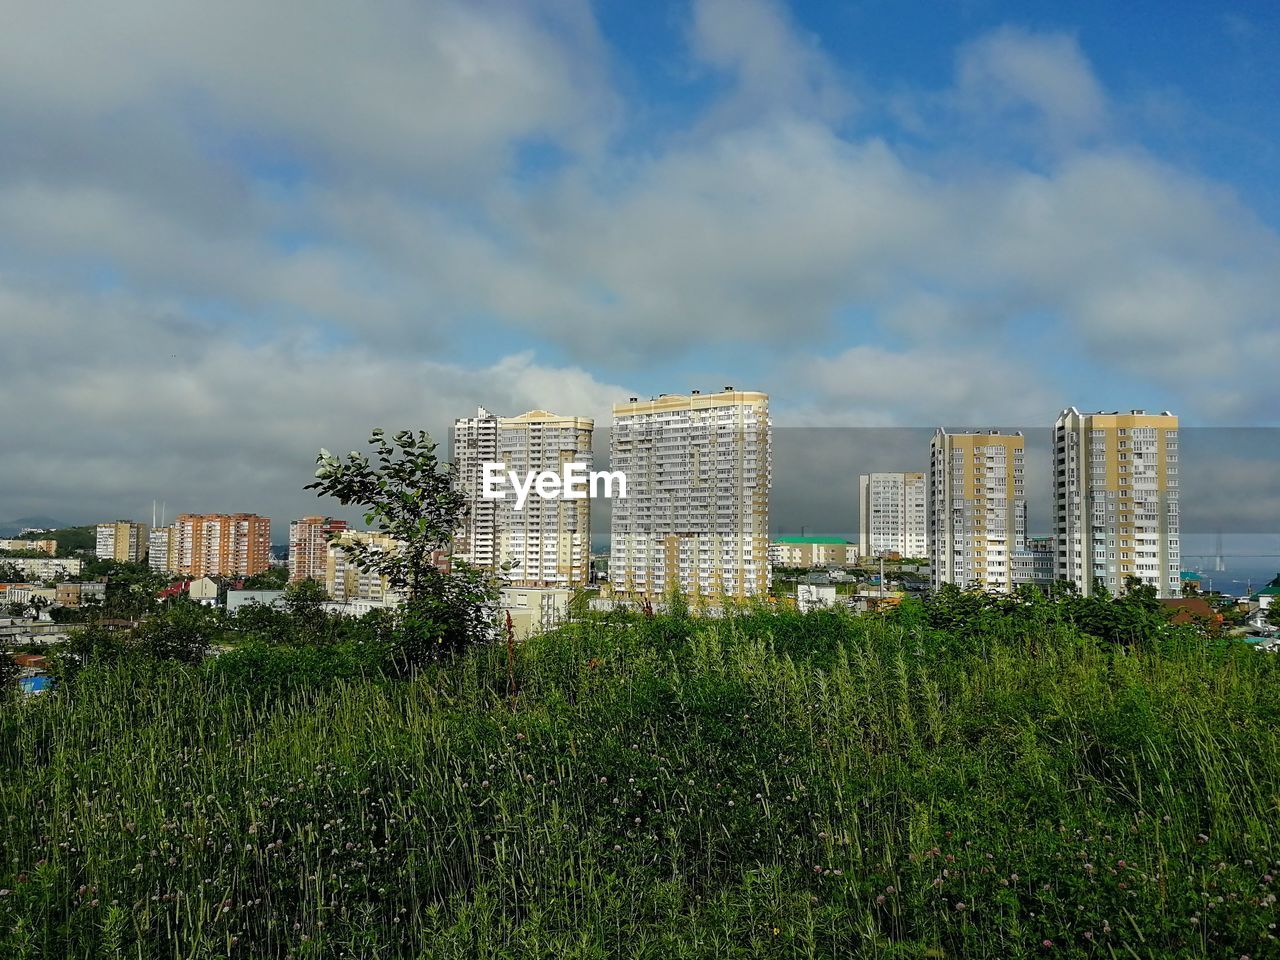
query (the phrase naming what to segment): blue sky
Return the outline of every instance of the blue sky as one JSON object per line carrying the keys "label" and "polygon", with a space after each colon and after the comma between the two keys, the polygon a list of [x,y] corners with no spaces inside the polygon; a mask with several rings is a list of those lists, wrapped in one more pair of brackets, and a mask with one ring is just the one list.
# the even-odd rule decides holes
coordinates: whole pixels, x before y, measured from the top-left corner
{"label": "blue sky", "polygon": [[[539,406],[608,420],[609,404],[628,395],[735,386],[767,390],[780,426],[1047,425],[1061,407],[1174,409],[1188,425],[1276,425],[1280,295],[1280,16],[1270,4],[677,0],[640,4],[618,0],[382,0],[352,8],[335,0],[230,1],[214,6],[143,0],[63,7],[18,0],[0,37],[0,326],[6,353],[0,396],[8,409],[40,409],[13,425],[0,480],[0,516],[142,515],[154,496],[182,509],[254,509],[282,520],[310,506],[301,494],[315,448],[356,446],[373,426],[423,426],[437,433],[479,403],[508,414]],[[1259,518],[1274,517],[1280,495],[1258,496]]]}

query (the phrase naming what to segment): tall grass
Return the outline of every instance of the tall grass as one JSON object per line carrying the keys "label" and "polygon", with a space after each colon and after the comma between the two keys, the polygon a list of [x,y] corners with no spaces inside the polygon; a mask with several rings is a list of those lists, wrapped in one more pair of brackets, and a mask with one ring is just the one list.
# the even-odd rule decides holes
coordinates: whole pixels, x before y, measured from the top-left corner
{"label": "tall grass", "polygon": [[609,617],[565,627],[519,648],[516,697],[508,696],[506,650],[478,649],[402,683],[356,677],[256,692],[224,669],[138,663],[84,672],[72,689],[0,710],[0,957],[981,957],[1275,957],[1280,845],[1280,669],[1274,656],[1184,642],[1110,649],[1055,623],[1029,638],[1012,631],[960,646],[911,623],[748,610],[723,620]]}

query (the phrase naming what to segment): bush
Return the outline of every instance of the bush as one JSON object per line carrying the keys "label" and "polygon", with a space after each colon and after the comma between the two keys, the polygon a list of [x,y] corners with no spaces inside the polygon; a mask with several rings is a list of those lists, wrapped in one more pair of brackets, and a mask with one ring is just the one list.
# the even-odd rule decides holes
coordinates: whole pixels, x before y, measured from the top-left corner
{"label": "bush", "polygon": [[277,694],[306,689],[322,688],[338,682],[360,679],[376,679],[385,675],[390,663],[389,651],[377,641],[349,641],[321,646],[282,646],[253,641],[208,660],[206,670],[212,679],[228,688],[256,694]]}

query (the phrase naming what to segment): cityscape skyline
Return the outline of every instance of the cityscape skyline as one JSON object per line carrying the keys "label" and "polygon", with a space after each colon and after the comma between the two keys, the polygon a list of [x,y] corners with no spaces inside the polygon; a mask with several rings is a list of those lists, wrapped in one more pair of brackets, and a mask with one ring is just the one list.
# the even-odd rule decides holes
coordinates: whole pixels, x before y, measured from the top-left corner
{"label": "cityscape skyline", "polygon": [[[456,432],[466,426],[468,436],[475,433],[475,426],[489,424],[493,426],[491,442],[485,445],[485,450],[505,456],[513,451],[520,453],[526,459],[520,461],[526,465],[550,465],[553,460],[560,464],[566,456],[574,460],[584,457],[591,462],[591,440],[589,431],[593,425],[590,420],[579,417],[554,415],[541,410],[530,411],[516,417],[500,417],[480,408],[479,417],[461,417],[454,422],[454,434],[451,445],[456,445],[460,434]],[[1061,555],[1057,559],[1057,563],[1053,562],[1052,553],[1053,546],[1052,539],[1046,537],[1046,526],[1059,540],[1059,548],[1062,543],[1059,495],[1052,492],[1056,482],[1051,479],[1054,471],[1052,467],[1042,476],[1037,476],[1037,470],[1030,471],[1028,485],[1031,492],[1039,492],[1042,501],[1050,504],[1047,521],[1042,518],[1037,522],[1028,521],[1029,513],[1027,507],[1028,498],[1019,498],[1018,525],[1019,535],[1018,542],[1010,545],[1011,549],[1006,549],[1001,561],[1005,586],[1016,585],[1020,576],[1021,581],[1037,581],[1043,579],[1050,563],[1057,576],[1068,576],[1081,582],[1080,577],[1071,575],[1070,571],[1063,573],[1061,567],[1065,562]],[[1149,415],[1142,410],[1081,413],[1072,407],[1061,412],[1057,424],[1057,428],[1050,451],[1059,477],[1066,461],[1066,453],[1062,447],[1061,426],[1073,416],[1076,422],[1090,422],[1097,420],[1099,424],[1110,424],[1110,433],[1115,433],[1115,425],[1121,423],[1131,426],[1139,421],[1143,424],[1165,424],[1165,420],[1175,426],[1173,436],[1178,435],[1178,417],[1172,416],[1168,412]],[[1247,566],[1249,580],[1232,580],[1225,576],[1226,568],[1222,566],[1223,542],[1221,528],[1216,536],[1216,543],[1212,545],[1212,550],[1220,555],[1215,558],[1219,571],[1210,567],[1210,572],[1223,572],[1225,577],[1219,577],[1223,585],[1234,584],[1246,585],[1253,581],[1271,578],[1270,568],[1272,559],[1276,560],[1276,566],[1280,566],[1280,548],[1274,553],[1256,553],[1256,550],[1272,549],[1266,546],[1266,534],[1254,535],[1248,549],[1255,553],[1243,553],[1244,568],[1238,563],[1233,564],[1236,571],[1244,573]],[[614,406],[614,416],[622,415],[625,420],[627,410],[647,410],[665,404],[706,400],[714,404],[715,393],[700,398],[696,389],[692,396],[680,397],[664,393],[662,398],[652,398],[647,402],[639,401],[639,398],[631,397],[629,402]],[[1198,535],[1194,532],[1185,532],[1183,542],[1188,546],[1182,551],[1188,558],[1187,569],[1204,571],[1204,559],[1212,557],[1211,549],[1202,535]],[[1174,475],[1174,479],[1169,480],[1169,484],[1177,489],[1183,477],[1189,477],[1194,493],[1197,478],[1203,481],[1206,472],[1212,476],[1212,471],[1194,468],[1189,473],[1184,470],[1182,477],[1178,477],[1179,472],[1178,439],[1170,444],[1172,465],[1169,469],[1169,474]],[[548,430],[548,448],[557,447],[548,454],[550,460],[540,461],[537,457],[527,458],[526,445],[530,441],[524,438],[532,428],[539,432],[534,441],[540,450],[541,441],[541,431]],[[831,524],[812,526],[808,528],[815,532],[836,532],[849,542],[851,548],[859,548],[860,539],[865,533],[859,521],[855,521],[849,529],[859,529],[859,534],[855,536]],[[1129,453],[1119,453],[1119,458],[1115,449],[1111,449],[1106,465],[1112,491],[1111,495],[1115,498],[1116,470],[1123,474],[1130,470],[1130,466],[1116,464],[1121,460],[1129,460]],[[1011,432],[992,429],[977,430],[973,429],[960,430],[939,428],[933,430],[933,443],[936,444],[938,435],[976,436],[1006,434]],[[1175,546],[1172,550],[1172,560],[1164,574],[1164,579],[1170,581],[1181,566],[1178,555],[1179,520],[1175,516],[1171,531],[1175,539],[1169,542]],[[613,531],[611,523],[607,519],[602,526],[596,521],[595,534],[591,540],[591,549],[598,550],[606,547]],[[843,487],[840,482],[829,484],[841,501],[840,516],[850,516],[850,509],[847,496],[852,488],[851,480],[846,480]],[[855,517],[860,513],[868,494],[867,485],[868,475],[858,476],[858,493],[854,501],[856,509]],[[771,522],[767,530],[768,540],[772,541],[795,530],[783,522]],[[289,522],[288,526],[291,531],[291,544],[294,538],[294,529],[303,524],[319,525],[321,520],[328,524],[327,515],[306,517]],[[576,432],[571,448],[557,449],[564,446],[556,430],[562,426],[571,426]],[[105,535],[115,539],[115,528],[121,521],[100,523],[98,532],[100,548]],[[874,472],[870,477],[876,477],[880,480],[893,479],[907,479],[926,476],[912,472],[893,475],[882,472]],[[515,439],[508,439],[498,442],[498,424],[512,426],[520,436]],[[1023,437],[1019,431],[1011,431],[1018,436],[1019,448],[1018,474],[1020,478],[1014,482],[1021,485],[1025,458],[1023,450]],[[840,435],[841,431],[829,429],[818,430],[814,435],[827,440]],[[554,586],[553,582],[537,577],[527,581],[521,586]],[[162,535],[168,536],[169,529],[165,527],[156,527],[151,533],[152,550],[156,547],[156,536]],[[167,543],[163,546],[169,549],[169,560],[167,566],[174,569],[177,540],[172,549]],[[1157,474],[1160,478],[1160,488],[1164,489],[1166,474],[1163,461]],[[735,392],[735,388],[726,387],[720,397],[738,397],[740,392]],[[1035,550],[1047,549],[1051,552],[1047,554],[1036,553],[1030,554],[1024,553],[1024,548]],[[611,442],[605,448],[612,452],[609,466],[618,466],[611,460],[616,450]],[[479,461],[472,455],[472,475],[479,467]],[[792,450],[783,454],[783,462],[792,461]],[[1101,470],[1103,462],[1099,461],[1093,464],[1093,471]],[[951,578],[944,572],[936,574],[936,580],[941,576],[943,581]],[[1128,447],[1130,440],[1120,439],[1120,448]],[[1134,476],[1133,484],[1140,485],[1147,482]],[[146,524],[137,524],[145,537],[147,529]],[[346,521],[334,520],[334,527],[341,527]],[[815,442],[809,445],[815,448],[823,447],[823,442]],[[1172,589],[1161,581],[1159,586],[1166,591]],[[608,504],[607,500],[594,500],[594,504]],[[1194,517],[1194,499],[1188,503]],[[1088,433],[1103,434],[1109,431],[1092,430]],[[1133,532],[1120,531],[1122,536],[1132,536]],[[763,394],[749,394],[749,396],[760,397],[766,403]],[[1016,567],[1024,568],[1020,575],[1014,571]],[[575,580],[580,583],[583,576],[575,574]],[[1056,489],[1061,495],[1061,483],[1060,479]],[[155,568],[156,559],[153,555],[150,561]],[[1087,461],[1082,461],[1082,476]],[[1070,463],[1074,466],[1075,460],[1073,452]],[[1128,480],[1120,479],[1119,484],[1127,484]],[[553,515],[562,508],[557,506],[553,511]],[[1122,546],[1129,549],[1128,539]],[[1120,434],[1130,433],[1128,430],[1120,430]],[[1176,490],[1171,494],[1175,497],[1180,493]],[[1127,517],[1119,517],[1123,520],[1133,522]],[[1133,430],[1134,434],[1142,433],[1142,430]],[[585,503],[580,503],[578,509],[585,507]],[[1115,571],[1112,571],[1112,579],[1116,579]],[[917,448],[913,455],[917,457],[919,452]],[[1137,460],[1141,459],[1143,454],[1137,454]],[[1140,440],[1134,440],[1134,445],[1138,445]],[[1121,490],[1121,497],[1128,495]],[[1094,458],[1098,453],[1098,447],[1094,452]],[[1111,535],[1115,536],[1115,530],[1111,530]],[[1139,536],[1144,535],[1142,531],[1138,531]],[[1125,559],[1129,559],[1128,554],[1124,554]],[[1094,439],[1092,443],[1097,444],[1098,440]],[[1080,432],[1084,428],[1075,428]],[[1096,482],[1099,477],[1092,477]],[[801,526],[801,532],[806,528]],[[1162,539],[1167,534],[1161,534]],[[1144,516],[1137,519],[1144,520]],[[1114,540],[1111,547],[1115,547]],[[1135,471],[1140,469],[1134,466]],[[773,434],[772,428],[769,434]]]}

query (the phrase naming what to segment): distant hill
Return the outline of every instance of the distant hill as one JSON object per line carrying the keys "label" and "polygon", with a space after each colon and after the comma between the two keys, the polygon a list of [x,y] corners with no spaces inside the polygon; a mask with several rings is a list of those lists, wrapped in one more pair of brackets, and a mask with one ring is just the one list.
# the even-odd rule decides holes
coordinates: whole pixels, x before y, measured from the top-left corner
{"label": "distant hill", "polygon": [[[82,526],[72,526],[48,529],[46,533],[21,535],[21,539],[54,539],[57,544],[57,556],[66,557],[85,550],[92,552],[96,546],[96,525],[86,525]],[[23,526],[40,526],[37,524],[29,524],[23,521]]]}
{"label": "distant hill", "polygon": [[0,521],[0,538],[9,538],[18,536],[21,530],[28,528],[56,529],[63,526],[61,522],[49,517],[34,516],[36,517],[23,517],[8,521]]}

